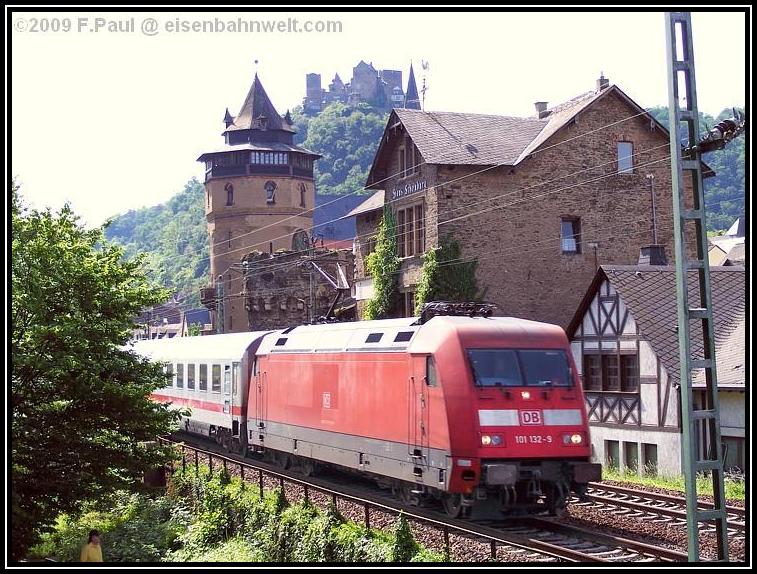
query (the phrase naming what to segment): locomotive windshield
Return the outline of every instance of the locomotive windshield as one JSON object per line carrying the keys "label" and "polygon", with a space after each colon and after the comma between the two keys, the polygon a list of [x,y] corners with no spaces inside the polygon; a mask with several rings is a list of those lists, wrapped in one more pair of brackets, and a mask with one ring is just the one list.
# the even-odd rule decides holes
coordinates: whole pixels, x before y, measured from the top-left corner
{"label": "locomotive windshield", "polygon": [[468,353],[474,375],[475,385],[483,387],[494,387],[498,386],[509,387],[523,386],[538,387],[568,387],[573,385],[567,356],[564,350],[522,350],[500,349],[470,349]]}

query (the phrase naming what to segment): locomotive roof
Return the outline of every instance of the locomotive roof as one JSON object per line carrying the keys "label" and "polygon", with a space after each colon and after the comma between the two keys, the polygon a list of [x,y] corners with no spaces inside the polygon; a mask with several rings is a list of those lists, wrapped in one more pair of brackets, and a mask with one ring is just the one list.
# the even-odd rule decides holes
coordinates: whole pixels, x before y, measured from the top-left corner
{"label": "locomotive roof", "polygon": [[524,342],[532,340],[547,341],[556,337],[565,338],[564,331],[556,325],[509,317],[492,317],[436,316],[422,325],[417,324],[418,319],[414,317],[395,319],[300,326],[273,333],[264,339],[257,351],[258,356],[273,353],[315,353],[352,351],[357,352],[399,352],[409,349],[415,352],[427,352],[436,345],[437,335],[449,329],[459,331],[463,336],[487,333],[491,334],[494,326],[498,335],[513,336]]}
{"label": "locomotive roof", "polygon": [[164,359],[206,361],[240,361],[251,344],[257,339],[267,333],[265,330],[264,331],[250,332],[216,335],[187,337],[176,337],[168,339],[157,339],[136,341],[131,347],[135,352],[148,358],[159,360]]}

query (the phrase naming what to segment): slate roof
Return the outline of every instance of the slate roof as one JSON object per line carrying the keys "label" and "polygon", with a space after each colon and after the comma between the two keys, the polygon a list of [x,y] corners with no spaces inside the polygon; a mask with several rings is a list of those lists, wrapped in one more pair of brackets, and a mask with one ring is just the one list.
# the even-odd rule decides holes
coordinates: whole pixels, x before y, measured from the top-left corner
{"label": "slate roof", "polygon": [[[547,140],[593,103],[611,93],[626,101],[639,114],[643,114],[666,134],[668,130],[616,86],[612,85],[600,91],[588,91],[546,110],[547,114],[543,118],[493,115],[450,112],[431,112],[408,109],[395,108],[387,126],[392,126],[394,114],[403,125],[419,150],[425,162],[431,164],[487,165],[517,165],[544,145]],[[368,177],[368,185],[372,184],[374,170],[386,137],[383,138]],[[713,170],[703,163],[705,178],[714,174]]]}
{"label": "slate roof", "polygon": [[[674,266],[644,266],[602,265],[568,329],[568,336],[572,337],[581,321],[587,305],[591,301],[603,278],[607,278],[623,300],[637,324],[643,336],[650,344],[665,366],[672,378],[680,381],[680,369],[677,322],[676,274]],[[744,385],[745,330],[745,272],[743,267],[710,267],[717,364],[718,368],[718,386]],[[692,306],[698,306],[699,292],[696,271],[689,271],[689,296]],[[692,346],[695,357],[702,357],[703,344],[701,329],[692,329]],[[693,383],[704,384],[703,371],[697,369]]]}
{"label": "slate roof", "polygon": [[384,205],[384,198],[385,190],[378,190],[360,204],[345,215],[339,219],[343,219],[372,211],[382,209]]}
{"label": "slate roof", "polygon": [[426,112],[408,109],[394,109],[395,112],[418,148],[426,163],[440,164],[491,165],[499,164],[514,165],[520,154],[546,125],[549,121],[529,118],[449,112]]}
{"label": "slate roof", "polygon": [[253,82],[238,114],[233,120],[233,124],[225,131],[246,130],[253,129],[253,121],[260,116],[265,116],[267,119],[267,130],[280,130],[294,133],[296,130],[287,124],[278,113],[266,93],[256,73]]}
{"label": "slate roof", "polygon": [[297,152],[309,155],[319,159],[321,155],[302,147],[294,145],[277,142],[259,142],[257,143],[247,143],[235,145],[226,145],[220,146],[212,150],[205,152],[197,158],[197,161],[203,161],[214,154],[231,152],[236,151],[267,151],[290,152]]}

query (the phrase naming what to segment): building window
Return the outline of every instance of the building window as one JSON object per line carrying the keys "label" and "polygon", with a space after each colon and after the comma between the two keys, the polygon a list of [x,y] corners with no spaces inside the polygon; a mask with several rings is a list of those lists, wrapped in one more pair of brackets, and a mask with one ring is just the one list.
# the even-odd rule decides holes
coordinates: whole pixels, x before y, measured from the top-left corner
{"label": "building window", "polygon": [[399,258],[408,257],[421,254],[425,251],[424,207],[423,204],[401,209],[397,212],[398,233],[398,244]]}
{"label": "building window", "polygon": [[638,392],[639,386],[639,366],[637,354],[600,353],[588,353],[583,356],[583,382],[585,390],[590,391]]}
{"label": "building window", "polygon": [[275,194],[277,186],[273,181],[269,181],[265,183],[266,199],[268,204],[275,204]]}
{"label": "building window", "polygon": [[649,443],[642,443],[643,469],[643,474],[650,476],[656,476],[658,471],[658,464],[657,445]]}
{"label": "building window", "polygon": [[233,232],[232,231],[228,231],[228,248],[231,249],[232,245],[232,236]]}
{"label": "building window", "polygon": [[602,355],[603,385],[603,390],[608,391],[620,391],[620,377],[618,363],[618,355]]}
{"label": "building window", "polygon": [[304,183],[300,183],[299,187],[300,195],[300,207],[306,207],[305,197],[306,195],[307,189]]}
{"label": "building window", "polygon": [[621,368],[621,390],[625,392],[637,392],[638,390],[639,379],[638,356],[635,354],[623,354],[620,356]]}
{"label": "building window", "polygon": [[580,218],[561,218],[561,249],[563,253],[580,253]]}
{"label": "building window", "polygon": [[632,442],[623,442],[625,462],[625,468],[629,471],[636,473],[638,472],[639,452],[638,443]]}
{"label": "building window", "polygon": [[744,452],[744,438],[736,437],[721,437],[723,462],[724,462],[724,470],[745,473],[746,471]]}
{"label": "building window", "polygon": [[413,317],[415,313],[415,295],[413,291],[409,291],[404,293],[404,317]]}
{"label": "building window", "polygon": [[633,143],[629,142],[618,142],[617,146],[618,160],[618,173],[623,174],[633,174]]}
{"label": "building window", "polygon": [[234,204],[234,191],[233,186],[231,183],[227,183],[224,188],[227,194],[227,201],[225,205],[230,206]]}
{"label": "building window", "polygon": [[399,177],[405,177],[406,173],[406,160],[405,147],[403,146],[399,148]]}
{"label": "building window", "polygon": [[602,374],[601,355],[595,354],[584,354],[583,377],[584,389],[591,391],[602,391]]}
{"label": "building window", "polygon": [[620,458],[619,445],[619,441],[607,440],[605,442],[605,463],[607,467],[617,469],[619,465]]}

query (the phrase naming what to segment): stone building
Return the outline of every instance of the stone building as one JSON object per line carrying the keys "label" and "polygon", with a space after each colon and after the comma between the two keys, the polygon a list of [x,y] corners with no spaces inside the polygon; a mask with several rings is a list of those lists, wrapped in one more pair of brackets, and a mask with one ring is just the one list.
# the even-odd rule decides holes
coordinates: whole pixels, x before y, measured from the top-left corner
{"label": "stone building", "polygon": [[361,60],[353,69],[352,78],[348,83],[344,83],[337,73],[326,91],[322,86],[320,74],[306,73],[306,94],[303,100],[303,109],[306,114],[315,115],[332,102],[339,102],[354,105],[363,101],[381,109],[403,108],[420,109],[418,94],[412,63],[406,92],[403,88],[402,71],[388,69],[378,70],[371,64]]}
{"label": "stone building", "polygon": [[370,296],[372,280],[366,276],[361,262],[373,248],[375,231],[384,205],[392,206],[398,226],[399,257],[403,260],[398,283],[404,302],[397,315],[412,315],[414,295],[420,276],[423,253],[449,235],[459,243],[464,258],[478,260],[477,279],[480,287],[487,289],[486,299],[498,306],[498,314],[567,325],[586,287],[601,264],[635,264],[640,247],[657,242],[669,253],[673,253],[671,182],[668,131],[614,84],[602,76],[594,89],[551,108],[544,102],[537,102],[533,118],[446,112],[427,112],[397,108],[391,113],[367,180],[367,187],[377,192],[351,213],[356,217],[356,295],[361,313],[364,299]]}
{"label": "stone building", "polygon": [[[245,306],[248,317],[249,330],[279,329],[309,323],[313,318],[325,317],[334,303],[334,315],[339,321],[354,320],[355,303],[349,296],[349,286],[352,281],[353,258],[351,250],[318,248],[311,253],[302,251],[282,250],[273,254],[258,251],[247,254],[242,263],[245,269]],[[347,281],[340,297],[336,300],[338,289],[328,279],[339,285],[338,264],[341,268]],[[315,310],[310,312],[312,279]],[[312,269],[309,263],[311,259],[321,270]]]}
{"label": "stone building", "polygon": [[[320,155],[293,144],[294,129],[289,113],[282,117],[275,109],[256,74],[251,87],[238,114],[234,117],[226,109],[223,147],[202,154],[197,160],[205,163],[206,214],[210,239],[210,265],[212,286],[202,290],[203,303],[213,307],[213,324],[215,329],[221,321],[223,333],[248,331],[248,319],[243,298],[244,284],[240,262],[243,256],[254,250],[273,252],[282,249],[296,249],[308,241],[308,230],[312,228],[315,193],[313,163]],[[222,311],[215,307],[217,286],[220,281],[223,291]]]}
{"label": "stone building", "polygon": [[[680,475],[682,468],[682,449],[680,391],[680,370],[675,267],[664,265],[603,265],[597,272],[567,329],[576,365],[581,376],[586,399],[594,459],[602,464],[630,471]],[[710,267],[718,395],[725,470],[746,470],[745,445],[745,267]],[[703,370],[696,370],[693,382],[695,408],[703,408],[705,382]],[[701,420],[697,434],[699,456],[705,460],[711,444]],[[700,358],[703,348],[701,329],[692,329],[692,347]],[[699,300],[697,273],[692,271],[689,282],[692,300]]]}

